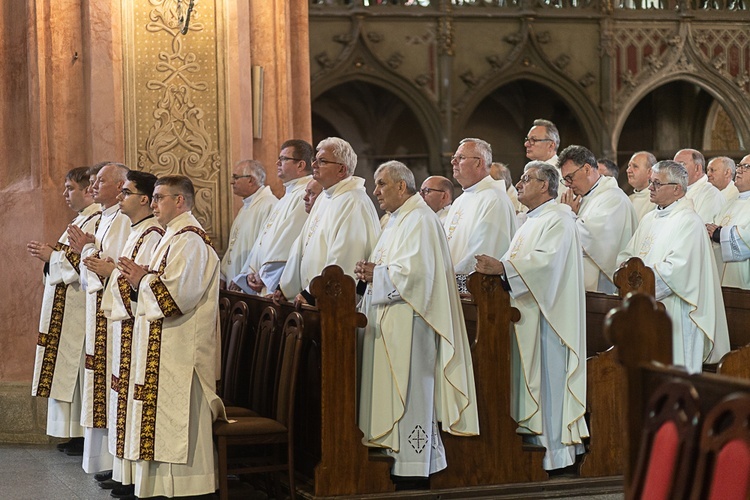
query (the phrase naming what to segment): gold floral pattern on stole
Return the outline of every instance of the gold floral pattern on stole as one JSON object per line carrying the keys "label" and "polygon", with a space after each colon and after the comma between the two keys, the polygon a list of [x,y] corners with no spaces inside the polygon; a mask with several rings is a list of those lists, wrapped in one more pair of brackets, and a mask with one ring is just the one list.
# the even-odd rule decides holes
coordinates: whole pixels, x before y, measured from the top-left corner
{"label": "gold floral pattern on stole", "polygon": [[103,295],[103,290],[99,290],[96,294],[96,324],[94,342],[93,367],[92,365],[94,382],[93,393],[93,428],[106,428],[107,424],[107,414],[106,393],[107,389],[106,380],[107,352],[107,327],[108,321],[101,308],[101,303]]}
{"label": "gold floral pattern on stole", "polygon": [[50,320],[47,333],[39,333],[37,345],[41,346],[45,348],[39,379],[35,396],[44,397],[49,397],[53,379],[64,315],[66,296],[68,285],[61,283],[55,286],[54,296]]}
{"label": "gold floral pattern on stole", "polygon": [[163,319],[159,319],[149,323],[149,332],[144,385],[135,385],[134,399],[142,401],[142,408],[139,458],[143,460],[154,460],[155,444],[156,409],[157,404],[161,341]]}

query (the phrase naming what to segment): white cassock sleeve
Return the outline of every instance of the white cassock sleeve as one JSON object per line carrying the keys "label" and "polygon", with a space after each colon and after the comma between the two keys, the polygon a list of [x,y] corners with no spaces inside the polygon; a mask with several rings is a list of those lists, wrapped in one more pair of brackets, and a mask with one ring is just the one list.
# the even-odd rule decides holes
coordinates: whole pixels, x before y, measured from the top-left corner
{"label": "white cassock sleeve", "polygon": [[49,265],[48,283],[51,285],[56,285],[61,283],[68,284],[79,282],[80,278],[79,273],[67,257],[66,252],[62,250],[58,251],[53,251],[50,258]]}
{"label": "white cassock sleeve", "polygon": [[380,265],[374,267],[373,274],[373,288],[372,305],[385,305],[402,300],[398,291],[394,285],[388,273],[388,267],[385,265]]}
{"label": "white cassock sleeve", "polygon": [[667,297],[673,293],[672,289],[668,286],[666,282],[662,279],[658,273],[654,273],[655,275],[655,300],[660,301]]}
{"label": "white cassock sleeve", "polygon": [[750,249],[741,237],[737,226],[733,226],[729,227],[722,227],[720,233],[720,240],[722,255],[723,262],[737,262],[750,259]]}
{"label": "white cassock sleeve", "polygon": [[510,261],[502,261],[505,271],[506,279],[511,289],[507,292],[515,299],[529,292],[529,290],[526,284]]}

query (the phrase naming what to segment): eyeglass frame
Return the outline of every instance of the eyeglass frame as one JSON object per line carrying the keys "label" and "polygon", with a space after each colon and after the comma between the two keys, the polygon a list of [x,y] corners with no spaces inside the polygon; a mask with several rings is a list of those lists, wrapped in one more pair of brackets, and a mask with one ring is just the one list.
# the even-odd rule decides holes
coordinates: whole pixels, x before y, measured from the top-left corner
{"label": "eyeglass frame", "polygon": [[531,137],[525,137],[523,142],[525,143],[527,142],[532,146],[533,146],[538,142],[553,142],[553,139],[547,138],[543,138],[539,139]]}
{"label": "eyeglass frame", "polygon": [[169,194],[155,193],[152,197],[152,201],[158,203],[162,202],[161,201],[167,197],[178,196],[185,196],[182,194]]}
{"label": "eyeglass frame", "polygon": [[736,165],[735,169],[738,170],[745,170],[750,169],[750,163],[740,163]]}
{"label": "eyeglass frame", "polygon": [[592,166],[587,163],[584,163],[584,164],[571,173],[565,176],[560,179],[560,183],[565,186],[572,184],[573,180],[575,174],[586,166]]}
{"label": "eyeglass frame", "polygon": [[457,155],[453,155],[450,157],[451,163],[455,160],[459,163],[466,159],[476,159],[481,160],[482,158],[483,157],[471,156]]}
{"label": "eyeglass frame", "polygon": [[679,185],[680,183],[671,182],[667,183],[661,183],[660,181],[656,180],[649,179],[648,181],[648,185],[649,189],[653,184],[655,191],[664,186],[671,185]]}
{"label": "eyeglass frame", "polygon": [[524,184],[528,184],[530,181],[535,180],[543,182],[547,180],[534,177],[529,177],[527,173],[519,178],[519,182],[520,182]]}
{"label": "eyeglass frame", "polygon": [[277,162],[282,163],[289,160],[296,161],[296,162],[303,161],[303,159],[299,158],[289,157],[281,155],[281,156],[278,157]]}
{"label": "eyeglass frame", "polygon": [[323,158],[318,158],[314,157],[312,160],[312,163],[318,163],[319,166],[323,166],[324,167],[328,165],[329,164],[334,164],[342,166],[346,165],[345,164],[341,162],[327,160]]}
{"label": "eyeglass frame", "polygon": [[125,198],[131,195],[134,195],[147,196],[147,194],[139,192],[133,192],[126,188],[124,188],[120,190],[120,194]]}
{"label": "eyeglass frame", "polygon": [[439,189],[431,188],[422,188],[418,191],[423,197],[427,195],[431,192],[439,192],[443,193],[447,191]]}

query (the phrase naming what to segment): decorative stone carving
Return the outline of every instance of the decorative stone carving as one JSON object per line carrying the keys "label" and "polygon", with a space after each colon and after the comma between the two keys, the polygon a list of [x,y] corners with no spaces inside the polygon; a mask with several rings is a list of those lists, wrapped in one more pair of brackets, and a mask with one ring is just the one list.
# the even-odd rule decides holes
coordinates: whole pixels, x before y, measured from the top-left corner
{"label": "decorative stone carving", "polygon": [[331,69],[334,65],[333,61],[330,58],[326,51],[316,54],[315,58],[316,62],[324,69]]}
{"label": "decorative stone carving", "polygon": [[554,62],[555,65],[558,69],[563,70],[568,66],[571,60],[570,56],[566,54],[562,54],[556,58]]}
{"label": "decorative stone carving", "polygon": [[737,83],[746,92],[748,83],[740,84],[742,80],[741,76],[750,71],[750,34],[746,28],[730,28],[696,29],[695,40],[699,56],[713,67],[721,76]]}
{"label": "decorative stone carving", "polygon": [[539,44],[546,44],[550,43],[552,39],[551,35],[549,31],[545,31],[541,32],[536,35],[536,39]]}
{"label": "decorative stone carving", "polygon": [[507,36],[503,37],[503,41],[512,45],[517,45],[521,43],[524,39],[524,36],[520,33],[512,33],[514,34],[505,35]]}
{"label": "decorative stone carving", "polygon": [[662,68],[664,64],[660,57],[655,54],[651,54],[646,58],[649,68],[653,71],[657,71]]}
{"label": "decorative stone carving", "polygon": [[466,86],[470,88],[474,88],[478,83],[478,79],[476,78],[471,70],[469,70],[458,76],[463,81]]}
{"label": "decorative stone carving", "polygon": [[384,38],[382,34],[378,33],[379,32],[369,31],[366,36],[369,41],[373,43],[377,43],[381,42]]}
{"label": "decorative stone carving", "polygon": [[343,34],[339,34],[332,36],[332,40],[343,45],[347,45],[351,43],[353,39],[351,33],[345,33]]}
{"label": "decorative stone carving", "polygon": [[394,52],[387,61],[388,66],[395,71],[402,64],[404,57],[400,52]]}
{"label": "decorative stone carving", "polygon": [[578,80],[578,82],[583,88],[587,88],[593,84],[596,80],[596,78],[594,74],[590,72],[587,72],[582,78]]}
{"label": "decorative stone carving", "polygon": [[414,79],[414,81],[418,86],[423,87],[427,86],[431,81],[431,76],[427,74],[421,74]]}
{"label": "decorative stone carving", "polygon": [[501,56],[497,55],[491,55],[486,58],[487,61],[493,69],[497,70],[502,68],[504,62]]}
{"label": "decorative stone carving", "polygon": [[675,68],[679,71],[687,72],[691,72],[695,71],[695,67],[693,63],[689,59],[686,54],[682,54],[675,65]]}
{"label": "decorative stone carving", "polygon": [[726,58],[724,54],[719,54],[711,60],[711,64],[716,70],[721,72],[725,68],[726,64]]}
{"label": "decorative stone carving", "polygon": [[628,70],[621,76],[622,80],[622,82],[631,88],[635,88],[637,84],[636,80],[633,74]]}

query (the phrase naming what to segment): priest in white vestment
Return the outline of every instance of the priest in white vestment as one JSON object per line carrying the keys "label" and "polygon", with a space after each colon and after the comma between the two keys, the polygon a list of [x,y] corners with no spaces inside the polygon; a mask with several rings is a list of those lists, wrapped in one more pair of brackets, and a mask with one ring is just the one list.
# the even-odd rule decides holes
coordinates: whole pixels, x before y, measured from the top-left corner
{"label": "priest in white vestment", "polygon": [[712,222],[722,207],[726,204],[726,200],[719,190],[709,182],[705,172],[705,159],[699,151],[692,149],[684,149],[677,152],[674,158],[674,161],[682,164],[686,169],[688,176],[688,186],[685,196],[693,202],[695,212],[700,216],[704,223],[708,223]]}
{"label": "priest in white vestment", "polygon": [[504,181],[496,181],[489,174],[489,167],[492,162],[492,147],[484,140],[473,138],[468,138],[461,141],[451,161],[454,177],[463,188],[463,192],[453,203],[444,224],[455,273],[461,277],[472,273],[476,262],[475,255],[486,254],[498,258],[505,253],[516,230],[516,214],[505,188]]}
{"label": "priest in white vestment", "polygon": [[419,192],[425,202],[438,216],[442,224],[443,224],[450,210],[453,199],[453,183],[445,177],[439,176],[429,176],[422,184]]}
{"label": "priest in white vestment", "polygon": [[576,222],[583,251],[584,277],[585,290],[617,295],[617,289],[613,281],[617,255],[628,243],[638,223],[633,207],[628,198],[619,187],[616,178],[599,174],[594,153],[582,146],[571,145],[564,149],[559,157],[563,183],[570,189],[562,196],[561,202],[570,206],[576,216]]}
{"label": "priest in white vestment", "polygon": [[131,261],[122,258],[118,263],[119,270],[138,291],[138,305],[133,337],[132,360],[132,398],[125,435],[124,457],[135,462],[135,495],[139,498],[156,496],[173,497],[212,494],[216,489],[217,481],[211,423],[218,418],[226,419],[223,406],[214,389],[219,369],[220,334],[218,328],[219,260],[205,232],[191,212],[195,195],[192,182],[184,176],[169,175],[158,178],[153,197],[154,214],[166,231],[152,255],[148,273]]}
{"label": "priest in white vestment", "polygon": [[232,177],[232,188],[234,195],[241,197],[244,204],[233,221],[226,251],[221,262],[221,288],[227,287],[241,271],[249,254],[259,235],[267,218],[278,201],[269,186],[265,185],[266,173],[261,163],[255,160],[241,160],[234,166]]}
{"label": "priest in white vestment", "polygon": [[369,256],[380,234],[380,226],[376,210],[364,187],[364,179],[353,176],[357,161],[357,156],[350,144],[342,139],[333,137],[322,140],[318,145],[313,167],[313,178],[324,188],[324,192],[318,197],[299,236],[294,243],[274,297],[276,301],[289,299],[297,303],[314,303],[308,288],[310,283],[326,266],[337,265],[353,279],[355,263]]}
{"label": "priest in white vestment", "polygon": [[[524,146],[527,159],[531,161],[542,161],[554,166],[561,178],[560,169],[558,165],[558,157],[557,152],[560,145],[560,137],[559,132],[555,124],[549,120],[543,119],[536,119],[524,140]],[[562,194],[566,192],[568,188],[564,185],[558,186],[558,194],[557,201],[560,201]]]}
{"label": "priest in white vestment", "polygon": [[[101,276],[110,275],[102,299],[101,309],[111,324],[111,383],[108,406],[108,450],[113,457],[112,480],[121,484],[112,491],[118,494],[132,494],[133,472],[133,463],[124,458],[126,423],[132,390],[131,378],[133,330],[137,307],[137,301],[127,280],[116,267],[115,261],[88,257],[86,266]],[[139,265],[148,266],[153,251],[164,232],[152,212],[151,204],[156,176],[146,172],[130,170],[118,198],[120,211],[131,220],[131,230],[120,257],[130,259]]]}
{"label": "priest in white vestment", "polygon": [[356,275],[366,287],[360,309],[368,318],[363,344],[359,423],[364,434],[363,445],[384,449],[395,460],[391,475],[399,477],[426,477],[447,467],[445,453],[437,423],[441,422],[443,431],[460,436],[475,436],[479,431],[472,362],[461,304],[453,273],[446,237],[436,215],[417,193],[413,173],[399,161],[389,161],[375,171],[375,194],[381,207],[392,214],[369,260],[357,262]]}
{"label": "priest in white vestment", "polygon": [[512,178],[510,170],[504,163],[496,162],[492,162],[490,169],[490,175],[496,180],[503,180],[505,183],[506,191],[517,214],[521,212],[525,212],[527,209],[518,200],[518,196],[517,191],[512,181]]}
{"label": "priest in white vestment", "polygon": [[85,361],[83,385],[81,423],[85,430],[84,450],[82,466],[87,473],[104,471],[112,469],[112,458],[107,445],[107,402],[109,395],[111,371],[111,325],[101,310],[101,302],[109,274],[100,275],[88,265],[90,259],[118,259],[130,233],[131,220],[120,212],[117,199],[126,179],[128,167],[118,163],[108,163],[99,170],[91,189],[94,201],[101,204],[102,212],[99,224],[94,234],[84,234],[79,228],[69,228],[71,243],[76,249],[81,248],[81,282],[86,291],[86,322]]}
{"label": "priest in white vestment", "polygon": [[628,245],[618,256],[618,265],[622,264],[632,257],[638,257],[655,272],[657,300],[663,303],[672,321],[673,339],[673,364],[686,367],[689,373],[700,373],[704,362],[715,363],[729,350],[728,330],[720,282],[709,239],[703,222],[693,209],[692,201],[685,196],[688,175],[684,165],[667,159],[653,166],[650,183],[651,199],[657,205],[656,209],[645,216]]}
{"label": "priest in white vestment", "polygon": [[[85,332],[82,326],[85,321],[85,294],[80,285],[80,254],[70,248],[67,229],[55,245],[34,241],[27,243],[27,249],[30,255],[44,262],[44,287],[31,395],[48,398],[46,433],[50,436],[71,439],[61,447],[74,448],[70,454],[82,454],[84,430],[80,423]],[[66,204],[78,214],[71,223],[86,233],[95,233],[101,212],[99,205],[94,203],[89,188],[88,167],[77,167],[66,174],[64,194]]]}
{"label": "priest in white vestment", "polygon": [[542,464],[547,471],[574,466],[576,456],[585,452],[581,441],[589,435],[584,416],[586,409],[586,326],[582,252],[574,214],[568,205],[555,202],[559,180],[557,169],[543,162],[534,161],[526,165],[524,174],[517,184],[520,201],[529,208],[528,218],[515,235],[510,248],[500,261],[487,255],[477,256],[477,271],[486,274],[499,274],[511,297],[511,305],[520,311],[521,318],[514,326],[512,361],[512,416],[518,424],[518,432],[529,436],[529,441],[547,448]]}
{"label": "priest in white vestment", "polygon": [[725,201],[728,203],[736,199],[739,195],[739,191],[735,184],[734,179],[736,171],[736,166],[734,160],[725,156],[720,156],[710,160],[707,167],[707,180],[716,187],[724,197]]}
{"label": "priest in white vestment", "polygon": [[634,189],[633,193],[628,196],[633,206],[639,222],[646,214],[655,208],[655,204],[650,201],[649,180],[651,173],[651,169],[656,162],[656,158],[652,153],[646,151],[642,151],[634,153],[630,160],[626,171],[629,185]]}
{"label": "priest in white vestment", "polygon": [[304,206],[304,192],[307,185],[312,179],[311,172],[311,163],[314,152],[310,144],[302,140],[288,140],[282,144],[280,154],[276,164],[278,177],[284,184],[285,193],[273,209],[263,225],[242,269],[229,287],[250,294],[266,295],[276,290],[292,246],[307,218]]}
{"label": "priest in white vestment", "polygon": [[737,198],[726,205],[717,216],[713,224],[706,224],[708,233],[712,240],[722,286],[738,288],[750,290],[750,155],[746,155],[736,167],[736,176],[735,183],[739,193]]}

